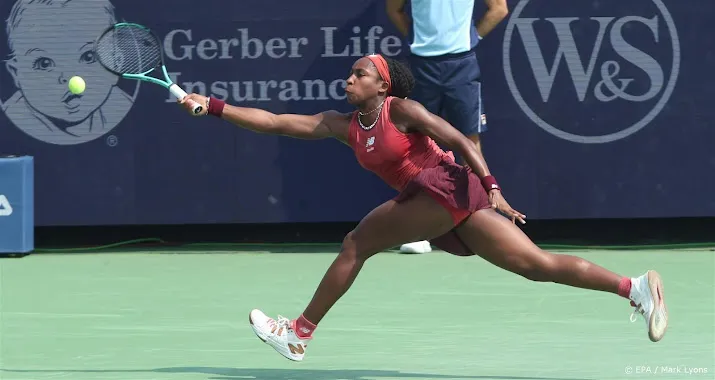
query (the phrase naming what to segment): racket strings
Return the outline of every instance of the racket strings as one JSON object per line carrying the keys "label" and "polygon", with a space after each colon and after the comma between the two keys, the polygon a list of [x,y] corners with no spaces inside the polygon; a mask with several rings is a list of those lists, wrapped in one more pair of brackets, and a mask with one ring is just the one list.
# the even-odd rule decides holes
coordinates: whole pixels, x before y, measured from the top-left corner
{"label": "racket strings", "polygon": [[145,73],[157,67],[161,64],[162,53],[160,44],[151,32],[142,28],[130,26],[115,27],[102,36],[97,42],[96,49],[96,53],[100,62],[106,67],[112,71],[123,74],[140,74]]}

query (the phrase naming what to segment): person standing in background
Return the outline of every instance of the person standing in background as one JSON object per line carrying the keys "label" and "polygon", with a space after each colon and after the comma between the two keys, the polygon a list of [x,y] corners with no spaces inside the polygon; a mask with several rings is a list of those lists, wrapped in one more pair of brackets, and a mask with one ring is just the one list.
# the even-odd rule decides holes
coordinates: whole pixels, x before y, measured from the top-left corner
{"label": "person standing in background", "polygon": [[[473,22],[474,0],[410,0],[411,15],[407,13],[405,8],[407,0],[386,0],[386,12],[391,21],[404,37],[411,37],[409,62],[415,79],[415,85],[411,98],[420,103],[429,111],[444,118],[472,141],[482,153],[480,134],[486,131],[486,121],[481,94],[481,73],[475,50],[480,40],[491,32],[508,14],[506,0],[485,0],[487,10],[476,24]],[[420,241],[402,245],[400,251],[404,253],[426,253],[432,250],[430,242]],[[464,160],[460,156],[459,162],[464,165]]]}

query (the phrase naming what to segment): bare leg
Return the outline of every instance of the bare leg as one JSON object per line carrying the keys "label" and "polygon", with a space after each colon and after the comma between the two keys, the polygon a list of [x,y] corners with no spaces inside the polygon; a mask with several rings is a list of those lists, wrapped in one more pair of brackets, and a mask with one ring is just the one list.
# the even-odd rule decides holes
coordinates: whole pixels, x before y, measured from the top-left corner
{"label": "bare leg", "polygon": [[445,233],[453,228],[453,222],[449,213],[428,195],[420,194],[409,200],[399,204],[391,200],[378,207],[365,217],[357,227],[344,238],[341,251],[324,276],[313,297],[303,314],[306,319],[316,325],[320,322],[329,310],[350,287],[367,259],[377,253],[410,241],[435,237]]}
{"label": "bare leg", "polygon": [[338,300],[348,291],[367,259],[377,253],[409,241],[434,238],[441,235],[454,228],[454,221],[447,210],[425,193],[420,193],[400,203],[391,200],[378,207],[366,216],[353,231],[345,237],[340,252],[325,274],[309,304],[302,315],[292,321],[282,317],[270,318],[260,310],[254,308],[249,315],[249,321],[257,337],[288,359],[296,361],[302,361],[307,347],[318,324]]}
{"label": "bare leg", "polygon": [[581,258],[570,255],[560,255],[547,252],[537,246],[516,226],[508,220],[490,209],[476,211],[469,220],[457,228],[457,234],[471,250],[486,260],[495,265],[534,281],[552,282],[575,287],[608,292],[619,294],[619,287],[624,277]]}
{"label": "bare leg", "polygon": [[668,313],[663,294],[662,279],[656,271],[650,270],[643,275],[635,278],[624,277],[586,260],[572,255],[560,255],[547,252],[537,247],[521,230],[508,220],[489,208],[472,214],[466,222],[456,229],[457,234],[470,250],[495,265],[534,281],[552,282],[580,288],[613,293],[630,300],[632,306],[636,307],[634,314],[641,313],[647,323],[649,339],[654,342],[660,341],[666,332],[668,324]]}

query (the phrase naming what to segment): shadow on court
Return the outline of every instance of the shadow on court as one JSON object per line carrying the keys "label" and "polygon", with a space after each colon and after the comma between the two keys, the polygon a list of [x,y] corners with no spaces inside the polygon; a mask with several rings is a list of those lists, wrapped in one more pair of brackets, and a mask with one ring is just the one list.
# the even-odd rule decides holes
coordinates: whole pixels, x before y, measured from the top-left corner
{"label": "shadow on court", "polygon": [[324,370],[302,369],[255,369],[196,367],[159,368],[154,372],[173,373],[200,373],[210,375],[217,375],[222,377],[212,377],[208,379],[217,380],[251,379],[262,380],[358,380],[367,380],[383,378],[446,379],[475,379],[516,380],[586,380],[582,379],[548,378],[542,377],[494,376],[473,376],[415,373],[381,370]]}
{"label": "shadow on court", "polygon": [[76,373],[149,373],[200,374],[209,375],[208,380],[229,380],[244,379],[267,380],[368,380],[384,378],[429,379],[462,379],[505,380],[591,380],[582,378],[558,378],[546,377],[487,375],[472,375],[474,376],[418,373],[382,370],[331,370],[243,368],[197,367],[173,367],[167,368],[140,370],[20,370],[2,369],[1,372],[22,373]]}

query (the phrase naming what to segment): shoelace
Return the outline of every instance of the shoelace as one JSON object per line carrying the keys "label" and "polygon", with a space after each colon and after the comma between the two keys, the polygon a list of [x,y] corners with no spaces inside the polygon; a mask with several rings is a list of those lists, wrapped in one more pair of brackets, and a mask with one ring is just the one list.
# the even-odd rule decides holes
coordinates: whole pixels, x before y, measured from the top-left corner
{"label": "shoelace", "polygon": [[637,314],[641,314],[645,319],[645,311],[642,306],[642,304],[640,304],[636,305],[632,300],[631,302],[631,306],[635,307],[635,310],[631,313],[630,318],[630,320],[632,323],[637,321]]}
{"label": "shoelace", "polygon": [[278,315],[277,319],[271,319],[269,323],[270,323],[272,327],[275,325],[278,327],[278,331],[280,331],[280,328],[284,328],[287,330],[292,329],[291,322],[289,319],[284,317],[280,315]]}

